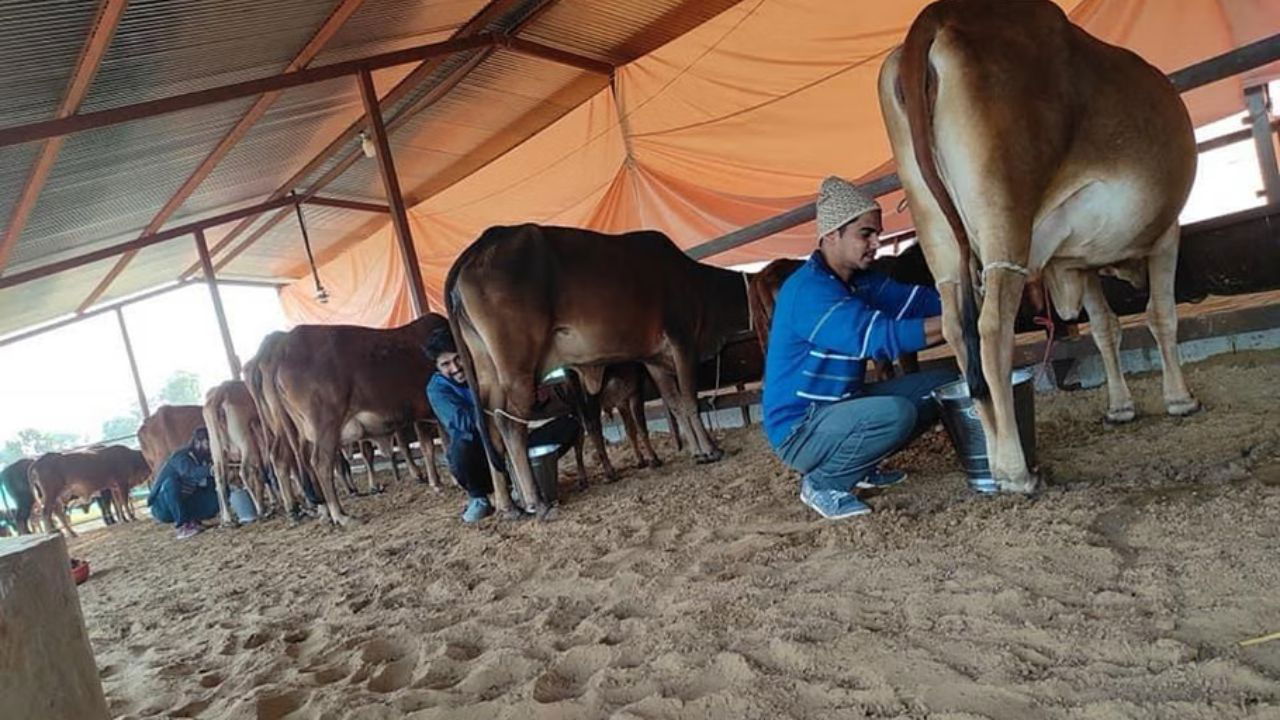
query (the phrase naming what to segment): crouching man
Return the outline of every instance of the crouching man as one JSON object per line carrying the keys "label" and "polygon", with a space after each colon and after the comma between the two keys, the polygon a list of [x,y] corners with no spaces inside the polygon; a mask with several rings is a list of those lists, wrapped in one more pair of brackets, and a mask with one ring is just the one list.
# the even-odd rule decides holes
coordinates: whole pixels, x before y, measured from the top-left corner
{"label": "crouching man", "polygon": [[871,513],[857,491],[893,486],[906,478],[903,472],[880,470],[879,464],[939,419],[931,391],[958,377],[950,372],[919,372],[881,383],[864,384],[866,360],[889,360],[942,342],[940,296],[934,288],[902,284],[868,270],[880,246],[881,210],[874,199],[847,181],[832,176],[823,182],[817,203],[818,249],[786,280],[777,297],[767,352],[763,400],[765,431],[774,450],[787,465],[803,474],[801,501],[827,519],[838,519]]}
{"label": "crouching man", "polygon": [[[435,415],[444,426],[448,435],[447,459],[451,472],[468,493],[469,500],[462,514],[463,523],[475,523],[494,512],[489,496],[494,490],[486,455],[476,422],[476,401],[465,375],[452,334],[448,329],[440,329],[428,342],[426,350],[438,369],[428,382],[427,395]],[[581,431],[579,421],[564,415],[529,431],[529,446],[556,445],[558,457],[568,451],[577,441]]]}

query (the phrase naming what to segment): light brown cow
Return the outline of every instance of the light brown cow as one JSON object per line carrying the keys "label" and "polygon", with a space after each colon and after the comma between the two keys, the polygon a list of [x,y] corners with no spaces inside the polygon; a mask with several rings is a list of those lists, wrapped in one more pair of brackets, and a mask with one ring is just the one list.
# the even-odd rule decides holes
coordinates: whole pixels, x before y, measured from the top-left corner
{"label": "light brown cow", "polygon": [[46,531],[53,532],[53,515],[56,514],[70,536],[77,536],[67,517],[65,503],[74,498],[88,500],[103,492],[115,494],[119,508],[129,507],[128,494],[129,488],[146,480],[151,471],[141,452],[120,446],[114,446],[96,452],[46,453],[33,463],[28,474],[33,489],[41,505],[41,515]]}
{"label": "light brown cow", "polygon": [[[527,428],[538,379],[557,367],[571,367],[581,376],[587,393],[599,393],[606,365],[630,361],[644,362],[688,438],[698,462],[715,461],[721,454],[697,414],[696,375],[698,360],[718,354],[727,337],[749,326],[744,275],[692,261],[663,234],[654,231],[607,235],[586,230],[525,224],[518,227],[491,227],[457,258],[444,287],[453,331],[471,385],[476,391],[482,428],[489,412],[500,437],[482,431],[494,467],[503,467],[495,452],[499,439],[510,454],[521,494],[533,511],[545,517],[551,508],[538,496],[527,455]],[[511,504],[504,478],[495,478],[495,499],[499,510],[510,511]]]}
{"label": "light brown cow", "polygon": [[[353,520],[342,509],[333,481],[337,458],[343,444],[365,439],[385,441],[401,428],[414,427],[427,465],[425,481],[438,491],[439,485],[434,449],[434,418],[424,392],[433,367],[423,351],[430,336],[448,323],[441,315],[429,314],[401,327],[387,330],[352,326],[298,326],[275,342],[270,358],[259,356],[263,390],[267,404],[276,406],[296,431],[296,453],[305,460],[323,496],[329,517],[335,524],[344,525]],[[419,468],[410,458],[411,469],[423,481]]]}
{"label": "light brown cow", "polygon": [[[1108,374],[1110,420],[1123,421],[1133,418],[1133,403],[1118,364],[1119,325],[1102,293],[1099,272],[1112,273],[1136,283],[1149,282],[1148,321],[1163,356],[1165,404],[1169,414],[1184,415],[1200,407],[1186,388],[1177,358],[1174,277],[1179,241],[1178,214],[1186,199],[1195,173],[1195,141],[1186,109],[1168,78],[1132,52],[1103,43],[1070,23],[1061,9],[1046,0],[943,0],[927,7],[913,24],[902,47],[887,59],[880,76],[880,98],[895,157],[927,259],[942,293],[944,336],[956,352],[978,407],[996,480],[1003,490],[1030,492],[1037,487],[1018,440],[1011,386],[1014,318],[1027,281],[1043,280],[1061,317],[1071,319],[1085,306]],[[974,285],[983,289],[980,316]]]}
{"label": "light brown cow", "polygon": [[267,492],[263,477],[265,463],[263,449],[265,443],[262,424],[256,405],[243,381],[234,380],[224,382],[208,391],[203,411],[205,424],[209,432],[210,448],[223,526],[232,526],[236,524],[229,511],[227,501],[227,486],[234,467],[242,485],[249,494],[259,517],[265,516]]}
{"label": "light brown cow", "polygon": [[147,418],[138,429],[137,436],[141,450],[151,468],[151,474],[149,481],[153,479],[173,452],[189,444],[196,428],[205,426],[202,407],[197,405],[162,405]]}

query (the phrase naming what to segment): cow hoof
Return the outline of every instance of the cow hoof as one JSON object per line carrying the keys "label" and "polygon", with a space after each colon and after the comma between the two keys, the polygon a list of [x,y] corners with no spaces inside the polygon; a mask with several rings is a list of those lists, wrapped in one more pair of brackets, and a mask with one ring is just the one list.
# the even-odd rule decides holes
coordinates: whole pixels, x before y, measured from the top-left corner
{"label": "cow hoof", "polygon": [[574,484],[574,489],[579,492],[583,492],[589,489],[589,483],[585,479],[581,479]]}
{"label": "cow hoof", "polygon": [[1187,416],[1195,413],[1201,409],[1201,404],[1193,398],[1188,398],[1180,400],[1166,402],[1167,413],[1172,416],[1179,417]]}
{"label": "cow hoof", "polygon": [[527,516],[520,508],[512,507],[503,512],[502,515],[503,519],[510,521],[518,521],[523,519]]}
{"label": "cow hoof", "polygon": [[239,527],[239,524],[233,521],[224,520],[220,522],[219,527],[225,529],[235,529]]}
{"label": "cow hoof", "polygon": [[558,518],[559,512],[554,506],[548,506],[538,510],[538,518],[540,521],[547,522],[553,521]]}
{"label": "cow hoof", "polygon": [[697,464],[708,464],[717,462],[723,458],[723,452],[717,449],[711,453],[698,455],[695,459]]}
{"label": "cow hoof", "polygon": [[649,466],[653,468],[659,468],[663,466],[663,462],[658,458],[654,458],[650,461]]}
{"label": "cow hoof", "polygon": [[1015,493],[1027,495],[1032,495],[1037,491],[1039,483],[1037,477],[1029,473],[1027,473],[1021,477],[1013,480],[997,478],[997,486],[1001,492]]}
{"label": "cow hoof", "polygon": [[1128,423],[1134,420],[1136,416],[1136,411],[1133,405],[1122,408],[1109,410],[1105,416],[1105,422],[1109,424],[1123,424]]}

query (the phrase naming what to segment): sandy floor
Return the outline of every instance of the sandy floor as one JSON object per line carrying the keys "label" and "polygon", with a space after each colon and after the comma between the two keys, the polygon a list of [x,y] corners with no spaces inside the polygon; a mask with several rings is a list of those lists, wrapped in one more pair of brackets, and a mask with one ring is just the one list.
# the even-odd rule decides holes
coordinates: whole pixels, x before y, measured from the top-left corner
{"label": "sandy floor", "polygon": [[871,499],[876,515],[838,524],[817,520],[797,500],[797,479],[772,458],[757,428],[724,434],[727,461],[699,467],[683,456],[659,471],[628,471],[621,482],[569,497],[555,523],[492,521],[478,529],[460,526],[461,492],[435,497],[406,481],[380,497],[350,502],[363,525],[341,532],[313,522],[290,530],[280,520],[174,543],[171,529],[144,522],[95,532],[71,545],[96,568],[80,595],[110,705],[117,717],[282,718],[613,718],[631,720],[738,718],[1280,718],[1280,641],[1242,649],[1237,641],[1280,630],[1280,353],[1233,355],[1189,368],[1189,382],[1208,409],[1181,421],[1160,415],[1158,376],[1138,379],[1133,386],[1143,418],[1121,429],[1102,426],[1103,393],[1085,392],[1038,398],[1040,458],[1050,485],[1037,499],[969,495],[943,436],[931,434],[897,460],[913,473],[908,483]]}

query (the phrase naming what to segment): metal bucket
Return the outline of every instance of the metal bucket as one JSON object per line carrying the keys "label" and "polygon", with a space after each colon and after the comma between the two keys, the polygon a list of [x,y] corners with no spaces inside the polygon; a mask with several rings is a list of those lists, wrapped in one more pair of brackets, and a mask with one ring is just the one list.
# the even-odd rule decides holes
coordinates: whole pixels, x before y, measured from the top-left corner
{"label": "metal bucket", "polygon": [[548,505],[555,504],[558,500],[558,446],[553,444],[536,446],[529,448],[528,455],[536,486],[543,501]]}
{"label": "metal bucket", "polygon": [[252,498],[248,492],[242,487],[233,487],[229,493],[229,503],[236,516],[241,524],[246,524],[254,522],[257,518],[256,512]]}
{"label": "metal bucket", "polygon": [[[936,388],[932,394],[941,407],[942,421],[968,477],[968,483],[973,490],[984,493],[995,493],[998,489],[989,465],[985,437],[977,410],[969,396],[967,383],[962,379]],[[1033,368],[1019,368],[1012,375],[1015,415],[1022,447],[1028,465],[1034,464],[1035,444],[1034,373]]]}

